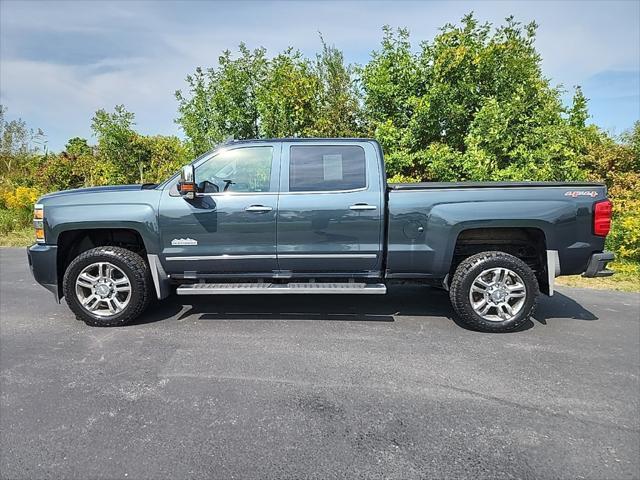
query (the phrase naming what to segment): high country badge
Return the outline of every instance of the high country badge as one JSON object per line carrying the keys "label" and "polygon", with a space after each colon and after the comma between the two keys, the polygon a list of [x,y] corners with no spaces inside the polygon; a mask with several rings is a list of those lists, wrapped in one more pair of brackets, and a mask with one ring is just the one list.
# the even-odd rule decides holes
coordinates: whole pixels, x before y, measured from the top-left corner
{"label": "high country badge", "polygon": [[174,246],[193,246],[198,245],[198,241],[190,238],[180,238],[178,239],[174,239],[171,241],[171,245]]}

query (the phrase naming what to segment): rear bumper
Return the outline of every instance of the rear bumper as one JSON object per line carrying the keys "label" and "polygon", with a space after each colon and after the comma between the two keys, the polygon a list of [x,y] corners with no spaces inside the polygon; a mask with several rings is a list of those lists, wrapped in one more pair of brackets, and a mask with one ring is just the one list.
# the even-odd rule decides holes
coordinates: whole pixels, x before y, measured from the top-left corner
{"label": "rear bumper", "polygon": [[613,275],[614,271],[607,269],[607,263],[614,260],[615,256],[612,252],[604,251],[606,252],[592,254],[588,264],[586,271],[581,275],[584,277],[604,277]]}
{"label": "rear bumper", "polygon": [[53,293],[57,303],[60,299],[58,286],[57,267],[57,247],[51,245],[35,244],[27,248],[28,261],[34,279],[41,285]]}

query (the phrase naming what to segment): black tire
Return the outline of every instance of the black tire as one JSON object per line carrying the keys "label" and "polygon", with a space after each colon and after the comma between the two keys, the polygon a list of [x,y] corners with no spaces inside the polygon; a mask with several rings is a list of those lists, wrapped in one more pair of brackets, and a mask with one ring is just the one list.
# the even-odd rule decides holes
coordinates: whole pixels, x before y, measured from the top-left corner
{"label": "black tire", "polygon": [[[459,320],[466,326],[475,330],[487,332],[512,332],[518,330],[527,322],[534,311],[539,293],[539,287],[537,279],[530,267],[521,260],[509,254],[498,251],[489,251],[477,254],[467,258],[459,264],[452,278],[449,291],[451,302]],[[470,294],[473,283],[481,273],[492,268],[506,268],[517,274],[523,282],[526,289],[523,303],[519,312],[510,319],[500,321],[494,320],[488,320],[475,311],[471,303]]]}
{"label": "black tire", "polygon": [[[105,327],[122,326],[134,320],[146,309],[152,296],[153,287],[149,267],[145,260],[136,253],[121,247],[101,246],[84,252],[73,260],[66,269],[63,281],[63,291],[67,304],[78,319],[84,321],[87,325]],[[96,262],[108,262],[116,266],[128,277],[131,289],[129,302],[120,313],[109,316],[102,316],[94,315],[83,306],[76,295],[76,280],[84,268]]]}

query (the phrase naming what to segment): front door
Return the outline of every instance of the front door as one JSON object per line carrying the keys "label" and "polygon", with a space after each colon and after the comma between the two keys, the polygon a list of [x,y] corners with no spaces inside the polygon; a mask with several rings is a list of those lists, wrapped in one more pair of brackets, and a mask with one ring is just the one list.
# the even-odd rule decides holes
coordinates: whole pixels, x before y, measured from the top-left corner
{"label": "front door", "polygon": [[240,145],[219,150],[195,165],[195,179],[201,192],[194,200],[186,200],[179,195],[174,185],[168,185],[161,198],[159,223],[162,242],[162,259],[166,272],[172,274],[215,274],[222,275],[245,274],[257,274],[270,276],[277,269],[276,246],[276,227],[280,150],[280,144],[261,143],[256,145]]}
{"label": "front door", "polygon": [[277,235],[279,268],[295,275],[316,276],[318,272],[324,276],[353,276],[374,277],[380,274],[382,259],[383,201],[382,174],[375,147],[369,142],[337,141],[316,141],[307,143],[303,141],[283,143],[282,164]]}

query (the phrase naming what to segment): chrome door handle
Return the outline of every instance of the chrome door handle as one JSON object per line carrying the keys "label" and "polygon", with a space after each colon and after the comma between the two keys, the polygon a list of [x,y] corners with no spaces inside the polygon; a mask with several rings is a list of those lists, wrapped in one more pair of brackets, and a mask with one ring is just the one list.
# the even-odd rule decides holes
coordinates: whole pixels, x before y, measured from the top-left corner
{"label": "chrome door handle", "polygon": [[376,210],[378,206],[366,204],[355,204],[351,206],[350,205],[350,210],[358,211],[371,210]]}
{"label": "chrome door handle", "polygon": [[260,205],[253,205],[248,207],[247,208],[246,206],[245,211],[249,212],[260,213],[265,213],[269,212],[273,210],[272,207]]}

